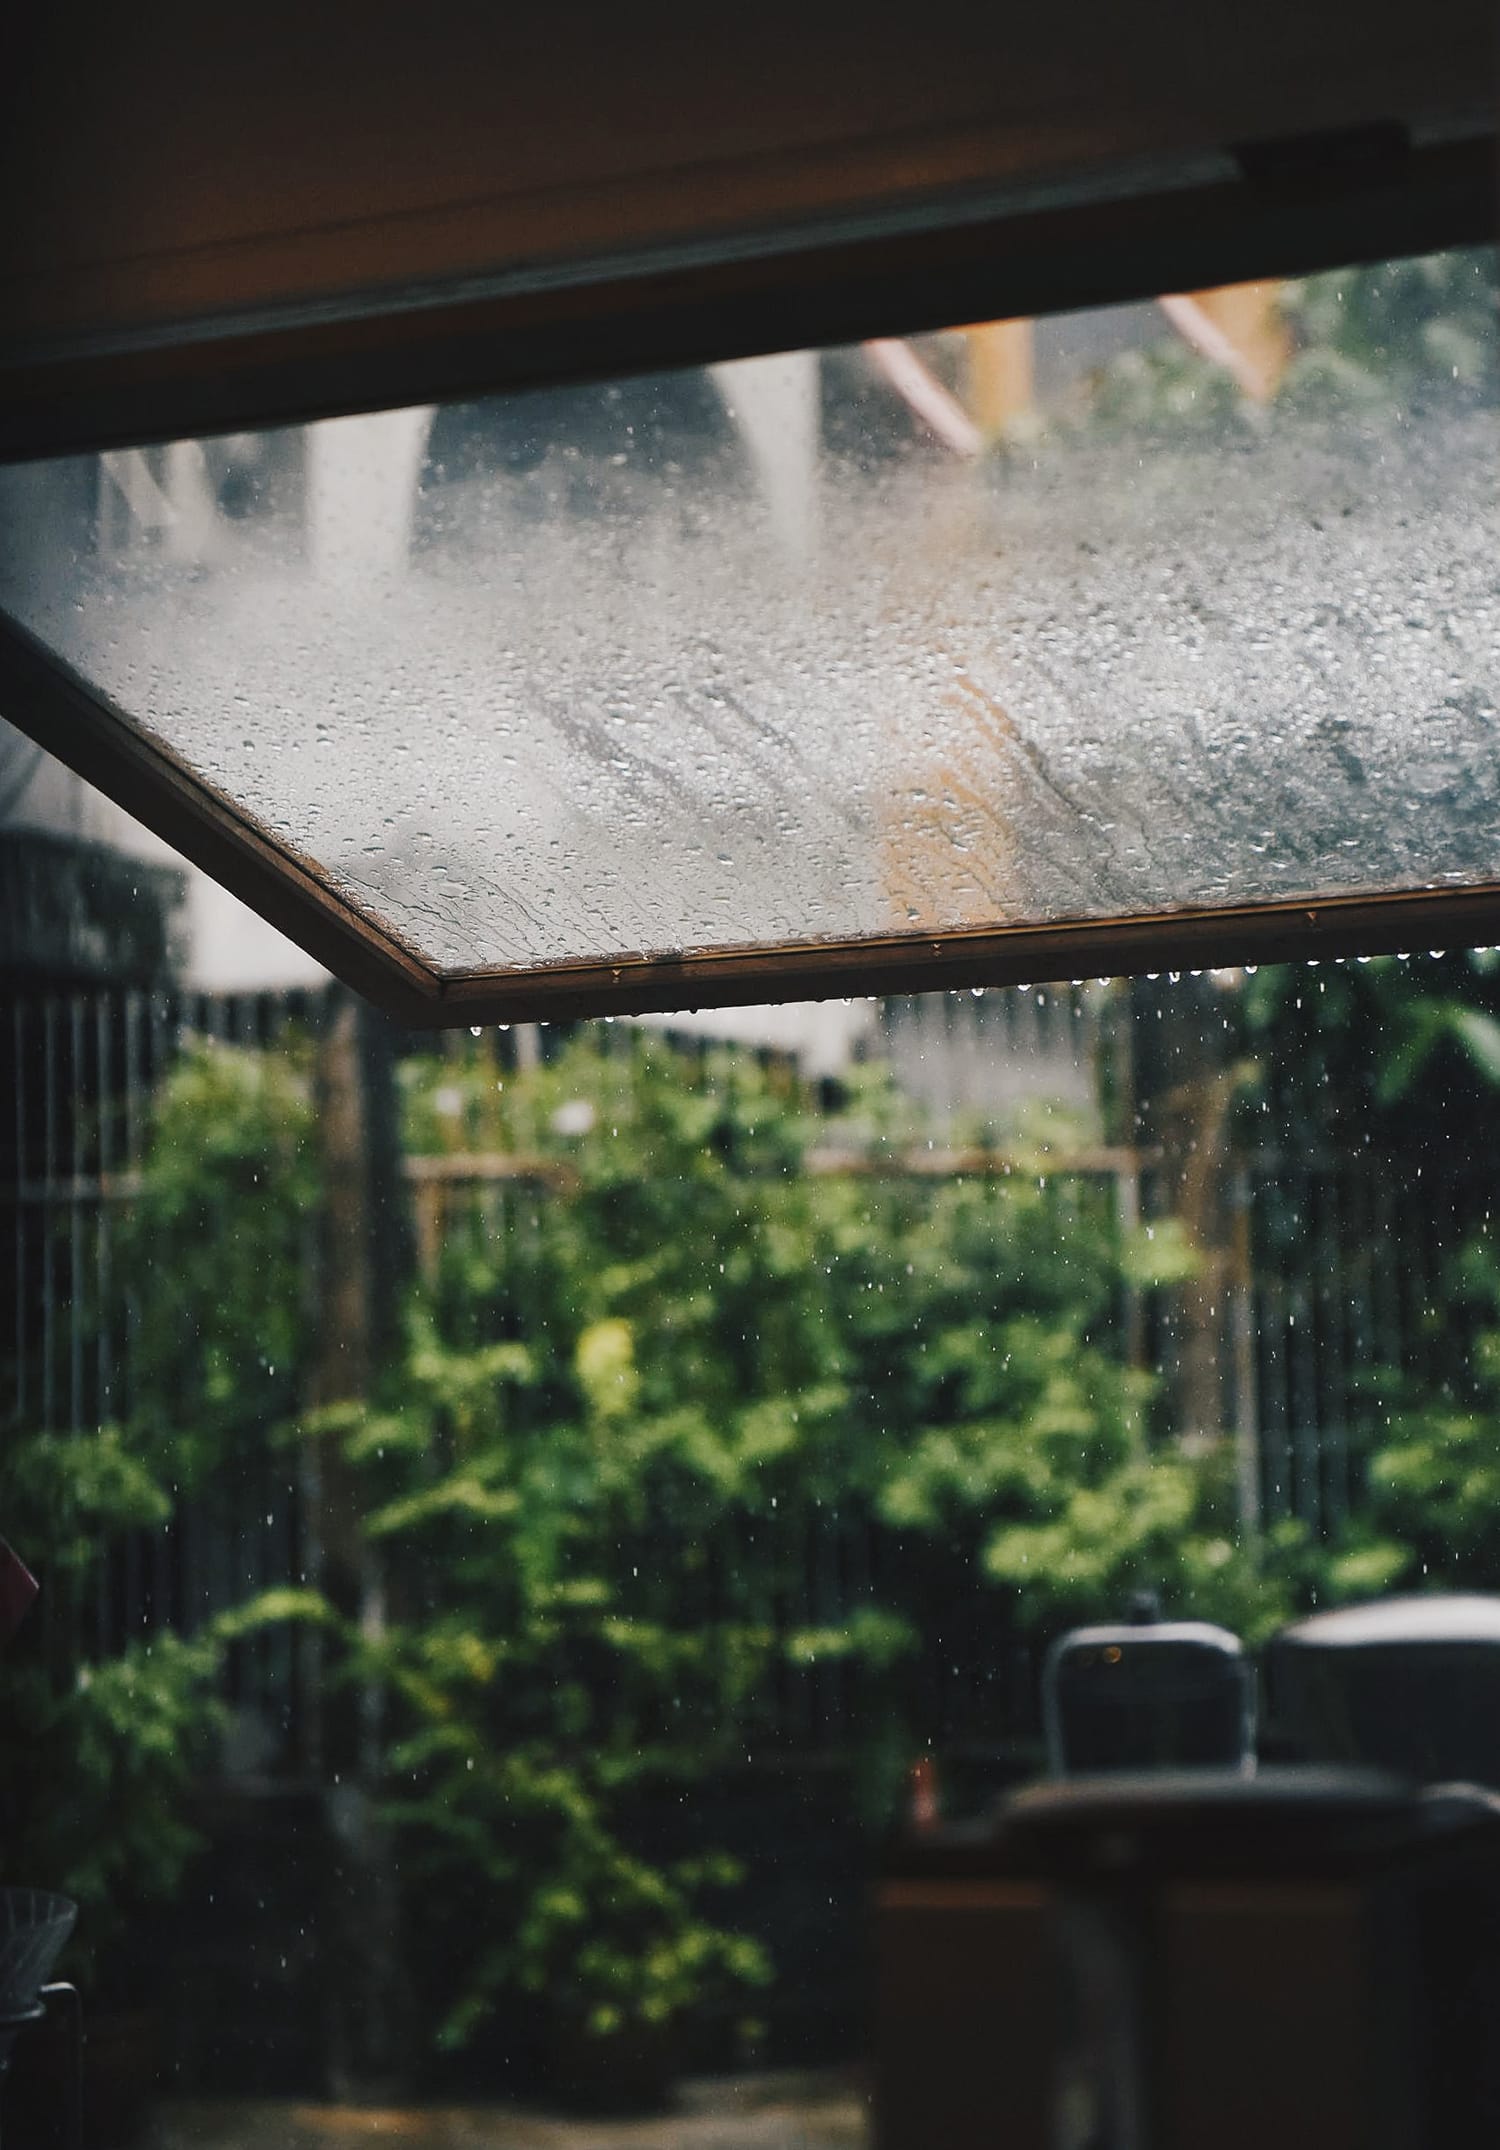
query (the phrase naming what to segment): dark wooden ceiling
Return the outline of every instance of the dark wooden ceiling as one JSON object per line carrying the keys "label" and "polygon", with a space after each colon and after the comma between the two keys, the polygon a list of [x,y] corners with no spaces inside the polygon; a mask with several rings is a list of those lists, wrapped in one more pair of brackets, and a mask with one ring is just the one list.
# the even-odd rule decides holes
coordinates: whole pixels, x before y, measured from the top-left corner
{"label": "dark wooden ceiling", "polygon": [[764,0],[754,7],[521,8],[472,0],[265,0],[252,11],[149,3],[135,8],[38,9],[12,30],[0,106],[0,454],[35,454],[529,382],[1083,303],[1481,237],[1494,222],[1489,157],[1496,111],[1494,8],[1479,0],[1261,0],[1253,9],[1075,0],[1071,7],[958,0],[925,9]]}

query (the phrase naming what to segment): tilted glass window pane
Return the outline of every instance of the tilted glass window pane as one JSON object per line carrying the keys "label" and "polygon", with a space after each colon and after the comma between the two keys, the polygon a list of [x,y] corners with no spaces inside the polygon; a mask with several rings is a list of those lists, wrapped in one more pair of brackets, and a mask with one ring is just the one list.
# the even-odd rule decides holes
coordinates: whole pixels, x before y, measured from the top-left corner
{"label": "tilted glass window pane", "polygon": [[1500,619],[1493,259],[1474,255],[1323,280],[1236,309],[1201,300],[821,354],[116,454],[4,475],[0,604],[124,713],[436,971],[448,974],[1114,917],[1500,880]]}

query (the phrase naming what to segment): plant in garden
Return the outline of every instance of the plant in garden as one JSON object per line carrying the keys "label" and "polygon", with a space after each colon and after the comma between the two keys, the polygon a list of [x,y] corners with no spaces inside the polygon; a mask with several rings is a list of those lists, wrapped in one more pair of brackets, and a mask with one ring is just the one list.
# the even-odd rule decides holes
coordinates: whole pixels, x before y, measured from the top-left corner
{"label": "plant in garden", "polygon": [[1320,273],[1285,285],[1281,297],[1302,347],[1284,385],[1284,396],[1305,403],[1332,401],[1341,406],[1410,397],[1453,386],[1468,392],[1493,385],[1498,368],[1497,305],[1500,301],[1500,253],[1491,247],[1466,249]]}
{"label": "plant in garden", "polygon": [[[1497,305],[1500,299],[1500,255],[1494,248],[1475,248],[1325,272],[1282,284],[1278,300],[1295,337],[1296,350],[1270,412],[1352,414],[1381,408],[1402,410],[1456,390],[1462,397],[1492,389],[1500,362]],[[1182,438],[1230,429],[1246,438],[1253,414],[1225,370],[1186,346],[1163,322],[1161,336],[1151,344],[1124,352],[1102,369],[1094,385],[1090,419],[1108,428],[1147,429]]]}
{"label": "plant in garden", "polygon": [[[1378,1594],[1396,1585],[1493,1588],[1500,1573],[1500,1477],[1494,1462],[1500,1435],[1500,1349],[1493,1324],[1500,1311],[1500,1282],[1482,1179],[1474,1172],[1474,1136],[1491,1118],[1500,1069],[1500,964],[1490,949],[1265,970],[1247,980],[1240,1002],[1243,1041],[1260,1064],[1246,1134],[1265,1124],[1288,1131],[1304,1153],[1330,1147],[1371,1157],[1462,1252],[1444,1261],[1406,1317],[1413,1344],[1430,1352],[1438,1370],[1423,1376],[1394,1364],[1364,1366],[1355,1387],[1351,1451],[1355,1480],[1352,1518],[1306,1576],[1303,1591],[1323,1603]],[[1378,1267],[1391,1271],[1411,1256],[1394,1235],[1375,1251]]]}
{"label": "plant in garden", "polygon": [[[993,1653],[1120,1610],[1132,1588],[1154,1587],[1173,1612],[1223,1618],[1255,1638],[1324,1584],[1323,1554],[1293,1525],[1252,1546],[1238,1536],[1225,1453],[1187,1453],[1154,1423],[1154,1384],[1120,1352],[1122,1302],[1187,1274],[1191,1254],[1173,1226],[1123,1232],[1107,1184],[992,1151],[956,1178],[911,1168],[923,1130],[882,1074],[857,1071],[840,1112],[818,1113],[787,1068],[724,1051],[697,1058],[624,1028],[579,1037],[541,1066],[509,1069],[484,1045],[410,1056],[401,1069],[409,1151],[489,1153],[504,1169],[418,1220],[423,1260],[371,1395],[307,1409],[308,1263],[320,1192],[314,1109],[303,1056],[207,1052],[184,1061],[168,1083],[120,1265],[163,1295],[143,1311],[139,1373],[122,1426],[89,1442],[75,1518],[47,1503],[55,1567],[87,1566],[111,1532],[158,1523],[175,1495],[266,1460],[272,1439],[318,1447],[371,1580],[363,1619],[285,1589],[235,1611],[203,1642],[165,1641],[77,1687],[141,1730],[152,1798],[177,1813],[216,1652],[266,1620],[322,1619],[334,1693],[352,1691],[404,1883],[408,1937],[434,2035],[452,2047],[484,2040],[509,2010],[544,2004],[572,2043],[638,2068],[710,2008],[732,2019],[772,1971],[746,1924],[744,1882],[697,1817],[710,1780],[768,1752],[835,1677],[865,1761],[865,1814],[882,1819],[902,1761],[944,1731],[933,1677],[956,1587],[992,1605]],[[16,1453],[10,1500],[60,1466],[46,1446]],[[107,1789],[103,1750],[76,1723],[42,1752],[81,1755]],[[443,1176],[423,1173],[418,1197],[437,1203]],[[170,1750],[181,1774],[149,1779]]]}
{"label": "plant in garden", "polygon": [[[578,1041],[549,1065],[503,1073],[486,1051],[406,1062],[407,1136],[417,1148],[487,1150],[513,1162],[485,1226],[451,1215],[409,1300],[407,1341],[371,1400],[316,1415],[304,1431],[337,1443],[383,1567],[388,1621],[352,1647],[346,1670],[386,1696],[386,1794],[439,1999],[440,2036],[452,2044],[477,2036],[509,1995],[541,1993],[592,2040],[628,2046],[769,1975],[763,1952],[712,1910],[729,1862],[654,1853],[662,1814],[692,1804],[695,1784],[778,1738],[775,1695],[835,1664],[856,1678],[859,1733],[875,1770],[931,1732],[920,1664],[961,1565],[994,1594],[996,1641],[1117,1609],[1133,1586],[1154,1585],[1187,1612],[1285,1602],[1235,1542],[1207,1464],[1161,1451],[1150,1430],[1151,1382],[1122,1364],[1114,1335],[1120,1293],[1180,1274],[1188,1257],[1170,1229],[1130,1240],[1102,1195],[1002,1162],[958,1182],[912,1173],[904,1160],[917,1129],[883,1077],[858,1076],[841,1116],[818,1116],[786,1071],[726,1052],[696,1063],[663,1044],[621,1032],[608,1052]],[[834,1593],[808,1582],[809,1551],[840,1533],[886,1546],[889,1574]]]}
{"label": "plant in garden", "polygon": [[1120,353],[1099,371],[1088,409],[1089,423],[1111,430],[1160,432],[1174,438],[1212,435],[1228,429],[1245,430],[1252,412],[1228,372],[1175,337],[1163,319],[1160,339],[1148,345]]}
{"label": "plant in garden", "polygon": [[131,1451],[150,1460],[184,1491],[210,1485],[214,1475],[263,1450],[265,1432],[297,1407],[313,1301],[308,1289],[311,1239],[321,1193],[315,1111],[307,1046],[293,1037],[271,1052],[204,1042],[178,1060],[160,1090],[136,1196],[120,1221],[115,1264],[119,1287],[140,1305],[132,1324],[127,1439]]}
{"label": "plant in garden", "polygon": [[1372,1386],[1367,1478],[1370,1559],[1384,1562],[1384,1582],[1402,1581],[1420,1588],[1493,1590],[1500,1586],[1500,1258],[1488,1238],[1475,1238],[1459,1257],[1449,1296],[1454,1309],[1466,1306],[1478,1317],[1469,1350],[1455,1355],[1451,1372],[1436,1383],[1389,1374]]}
{"label": "plant in garden", "polygon": [[1474,1128],[1489,1116],[1500,1075],[1500,958],[1490,949],[1353,962],[1266,967],[1246,980],[1239,1001],[1243,1043],[1260,1064],[1253,1106],[1263,1122],[1306,1147],[1329,1141],[1399,1153],[1467,1155]]}
{"label": "plant in garden", "polygon": [[120,1654],[101,1657],[83,1645],[102,1563],[128,1532],[160,1526],[172,1512],[169,1491],[114,1428],[95,1433],[23,1432],[0,1454],[0,1513],[27,1548],[42,1584],[43,1599],[0,1665],[0,1881],[56,1889],[78,1901],[83,1914],[71,1959],[76,1972],[94,1978],[135,1917],[170,1896],[198,1843],[185,1809],[218,1717],[213,1687],[220,1655],[212,1639],[187,1641],[169,1632],[130,1641]]}
{"label": "plant in garden", "polygon": [[96,1971],[138,1917],[173,1894],[198,1841],[187,1812],[222,1716],[215,1694],[227,1637],[212,1627],[189,1640],[163,1626],[102,1652],[98,1610],[112,1567],[132,1540],[167,1527],[179,1502],[246,1458],[272,1411],[294,1395],[305,1264],[301,1236],[317,1192],[306,1156],[311,1105],[292,1058],[206,1047],[181,1059],[161,1089],[134,1204],[115,1235],[113,1273],[135,1327],[131,1388],[119,1423],[92,1430],[19,1429],[0,1450],[0,1513],[41,1581],[43,1598],[0,1666],[0,1852],[4,1880],[59,1889],[82,1906],[74,1963]]}

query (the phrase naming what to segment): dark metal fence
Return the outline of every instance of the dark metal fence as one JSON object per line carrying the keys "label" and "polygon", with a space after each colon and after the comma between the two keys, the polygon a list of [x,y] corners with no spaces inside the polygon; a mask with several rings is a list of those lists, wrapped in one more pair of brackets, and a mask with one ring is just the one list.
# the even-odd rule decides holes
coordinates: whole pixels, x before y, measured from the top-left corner
{"label": "dark metal fence", "polygon": [[[1489,1196],[1474,1176],[1422,1177],[1390,1159],[1257,1153],[1225,1156],[1202,1281],[1121,1313],[1121,1348],[1164,1373],[1174,1431],[1235,1442],[1246,1525],[1295,1514],[1322,1531],[1337,1527],[1360,1498],[1356,1426],[1379,1368],[1440,1379],[1464,1345],[1448,1309],[1443,1273],[1463,1240],[1489,1227]],[[4,1424],[87,1434],[128,1410],[141,1295],[116,1267],[116,1220],[136,1187],[157,1086],[187,1045],[205,1038],[272,1051],[293,1032],[319,1032],[329,1004],[321,994],[220,996],[96,992],[14,998],[0,1043],[11,1103],[0,1137],[0,1249],[12,1340]],[[1081,1141],[1051,1172],[1128,1226],[1177,1214],[1181,1161],[1087,1142],[1085,1075],[1106,1043],[1097,1001],[1076,990],[1053,997],[1002,994],[896,1007],[886,1032],[893,1067],[940,1132],[911,1165],[934,1175],[994,1167],[994,1155],[947,1146],[961,1106],[977,1099],[956,1063],[1004,1062],[977,1100],[995,1113],[1058,1095],[1072,1109]],[[101,1579],[88,1647],[104,1654],[157,1625],[188,1631],[252,1592],[318,1572],[315,1508],[295,1467],[268,1451],[211,1501],[185,1503],[165,1531],[137,1535]],[[750,1572],[782,1577],[760,1613],[777,1631],[838,1626],[859,1604],[890,1599],[888,1565],[902,1554],[868,1526],[809,1505],[777,1517],[778,1547],[718,1545],[695,1587],[705,1618],[737,1598]],[[945,1565],[931,1592],[921,1672],[935,1723],[974,1726],[1001,1721],[1032,1674],[993,1627],[993,1595]],[[506,1235],[558,1194],[545,1173],[524,1160],[461,1149],[446,1157],[405,1159],[421,1263],[454,1234]],[[316,1660],[284,1630],[236,1652],[230,1700],[242,1706],[230,1762],[245,1772],[315,1750]],[[835,1662],[787,1669],[744,1728],[745,1737],[809,1751],[835,1751],[853,1732],[859,1703],[849,1670]],[[597,1051],[619,1052],[622,1036],[599,1027]],[[531,1033],[508,1046],[524,1059],[540,1049]],[[828,1151],[818,1169],[851,1168]]]}
{"label": "dark metal fence", "polygon": [[[222,995],[100,991],[13,996],[0,1029],[0,1093],[11,1101],[0,1136],[0,1278],[10,1334],[9,1351],[0,1352],[8,1391],[0,1427],[57,1431],[84,1440],[131,1409],[133,1350],[145,1309],[138,1279],[118,1269],[116,1227],[137,1186],[156,1088],[186,1046],[203,1038],[272,1051],[290,1030],[318,1024],[320,995]],[[300,1486],[267,1451],[211,1501],[184,1502],[164,1529],[131,1533],[100,1569],[91,1609],[75,1647],[103,1657],[159,1627],[191,1634],[216,1613],[298,1575],[307,1558]],[[250,1724],[260,1717],[284,1725],[304,1706],[306,1690],[292,1637],[268,1633],[232,1654],[228,1698]]]}

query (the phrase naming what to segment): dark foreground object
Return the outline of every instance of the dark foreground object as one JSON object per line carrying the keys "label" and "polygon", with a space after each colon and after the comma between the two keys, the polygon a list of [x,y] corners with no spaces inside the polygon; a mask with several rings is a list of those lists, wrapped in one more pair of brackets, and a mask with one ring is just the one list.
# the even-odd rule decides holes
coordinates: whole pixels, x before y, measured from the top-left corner
{"label": "dark foreground object", "polygon": [[1472,1787],[1418,1789],[1373,1771],[1301,1767],[1244,1774],[1197,1772],[1044,1784],[1013,1796],[983,1828],[919,1837],[892,1850],[878,1892],[874,2118],[877,2150],[993,2150],[1249,2150],[1439,2150],[1500,2140],[1500,1804]]}

